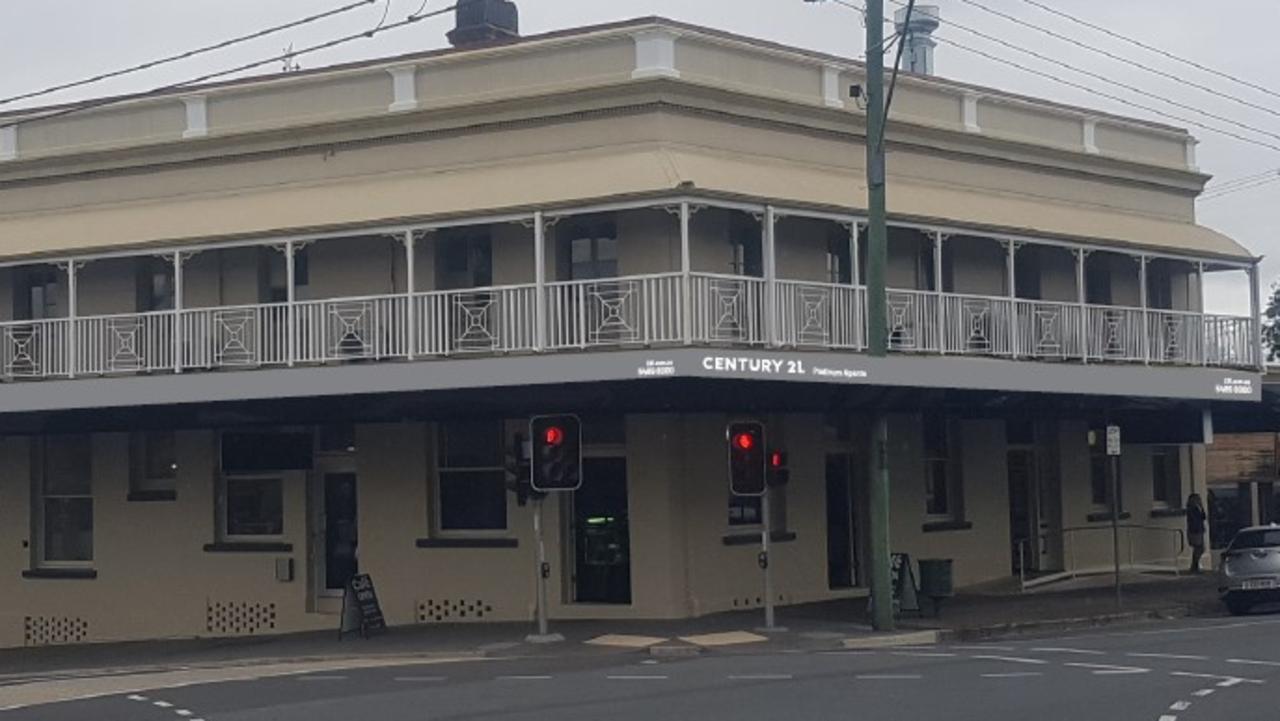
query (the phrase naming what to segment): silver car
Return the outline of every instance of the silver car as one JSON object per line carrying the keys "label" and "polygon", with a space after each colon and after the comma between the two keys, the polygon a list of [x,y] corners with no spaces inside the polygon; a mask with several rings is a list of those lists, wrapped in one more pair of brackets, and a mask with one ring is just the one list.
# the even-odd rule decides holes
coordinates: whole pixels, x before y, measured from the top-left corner
{"label": "silver car", "polygon": [[1240,530],[1222,556],[1220,589],[1223,600],[1231,613],[1237,615],[1246,613],[1257,604],[1280,601],[1280,525],[1273,524],[1268,526],[1256,526]]}

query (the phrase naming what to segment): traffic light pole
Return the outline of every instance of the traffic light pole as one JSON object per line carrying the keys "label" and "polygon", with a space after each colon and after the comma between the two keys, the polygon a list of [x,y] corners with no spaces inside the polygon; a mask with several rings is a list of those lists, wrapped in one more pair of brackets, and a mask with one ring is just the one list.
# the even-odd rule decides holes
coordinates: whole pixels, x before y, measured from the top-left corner
{"label": "traffic light pole", "polygon": [[[884,130],[885,120],[883,29],[884,21],[884,0],[866,0],[866,151],[868,199],[867,254],[867,285],[868,351],[874,357],[886,356],[888,343],[885,274],[887,260],[887,226]],[[888,632],[894,628],[890,565],[889,516],[889,470],[887,462],[888,423],[884,412],[877,412],[873,422],[871,456],[869,520],[871,587],[874,629]]]}
{"label": "traffic light pole", "polygon": [[537,559],[535,613],[538,633],[526,636],[526,641],[533,643],[546,643],[562,641],[564,636],[549,633],[549,627],[547,614],[548,598],[547,586],[550,568],[546,560],[543,526],[543,514],[544,498],[538,497],[533,500],[534,509],[533,521]]}
{"label": "traffic light pole", "polygon": [[775,627],[775,614],[770,552],[771,534],[770,489],[766,488],[765,492],[761,497],[762,530],[761,535],[761,552],[759,563],[763,571],[765,624],[762,630],[769,631],[785,630]]}

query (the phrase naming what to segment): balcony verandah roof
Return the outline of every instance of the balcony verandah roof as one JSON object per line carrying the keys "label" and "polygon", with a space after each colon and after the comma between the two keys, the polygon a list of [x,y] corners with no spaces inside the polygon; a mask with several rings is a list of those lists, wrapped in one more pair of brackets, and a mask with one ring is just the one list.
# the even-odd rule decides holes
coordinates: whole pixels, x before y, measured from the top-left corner
{"label": "balcony verandah roof", "polygon": [[[773,157],[728,154],[700,147],[665,144],[651,144],[528,158],[517,161],[350,178],[332,182],[251,187],[227,193],[176,196],[153,202],[95,205],[47,212],[21,213],[0,218],[0,255],[9,259],[52,258],[260,237],[274,234],[337,230],[359,226],[424,223],[499,213],[566,208],[600,202],[699,195],[855,214],[865,205],[866,185],[858,173],[846,168],[787,162]],[[1215,259],[1243,265],[1253,261],[1253,255],[1229,237],[1199,225],[1109,209],[1100,205],[1073,205],[1027,195],[995,192],[891,176],[888,200],[891,219],[1123,249],[1155,255]]]}

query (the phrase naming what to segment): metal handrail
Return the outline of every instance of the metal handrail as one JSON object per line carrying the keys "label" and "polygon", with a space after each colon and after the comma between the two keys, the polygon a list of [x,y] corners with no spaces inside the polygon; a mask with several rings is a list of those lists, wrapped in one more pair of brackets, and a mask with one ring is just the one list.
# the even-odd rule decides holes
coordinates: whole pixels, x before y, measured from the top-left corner
{"label": "metal handrail", "polygon": [[[1086,569],[1076,568],[1075,544],[1070,541],[1078,534],[1089,532],[1103,532],[1110,535],[1113,528],[1109,523],[1104,525],[1087,525],[1066,527],[1059,529],[1063,542],[1064,570],[1035,579],[1029,585],[1026,575],[1026,556],[1031,538],[1019,539],[1016,545],[1019,558],[1019,575],[1020,587],[1024,591],[1033,586],[1083,575],[1092,575]],[[1129,523],[1116,526],[1119,531],[1127,531],[1128,553],[1127,563],[1121,565],[1122,570],[1140,568],[1144,570],[1167,570],[1163,567],[1156,569],[1150,564],[1143,564],[1135,561],[1133,531],[1148,531],[1174,535],[1177,540],[1177,549],[1169,558],[1170,564],[1167,569],[1178,575],[1180,567],[1180,558],[1187,548],[1185,529],[1151,524],[1137,524]],[[1105,569],[1099,567],[1098,573],[1111,570],[1110,565]]]}

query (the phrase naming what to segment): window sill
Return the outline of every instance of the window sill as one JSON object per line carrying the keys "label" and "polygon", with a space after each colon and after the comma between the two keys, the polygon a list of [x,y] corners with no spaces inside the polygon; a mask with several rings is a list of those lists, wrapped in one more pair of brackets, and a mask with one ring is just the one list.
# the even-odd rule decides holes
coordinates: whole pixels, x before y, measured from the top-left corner
{"label": "window sill", "polygon": [[294,546],[290,543],[274,542],[218,542],[204,545],[203,550],[207,553],[288,553],[292,552]]}
{"label": "window sill", "polygon": [[140,490],[129,492],[126,499],[129,502],[158,502],[175,501],[177,497],[175,490]]}
{"label": "window sill", "polygon": [[444,538],[418,538],[415,542],[416,548],[466,548],[481,549],[504,548],[518,548],[519,542],[517,538],[508,537]]}
{"label": "window sill", "polygon": [[[758,544],[761,541],[762,532],[756,532],[754,533],[737,533],[727,534],[722,537],[722,543],[726,546],[738,546]],[[770,541],[774,543],[782,543],[795,541],[797,538],[797,533],[789,531],[774,531],[770,533]]]}
{"label": "window sill", "polygon": [[922,532],[929,533],[936,532],[972,530],[974,523],[966,521],[948,520],[946,521],[935,521],[927,522],[922,525]]}
{"label": "window sill", "polygon": [[[1089,522],[1102,522],[1111,520],[1111,511],[1108,510],[1089,513],[1086,519]],[[1131,518],[1131,514],[1126,511],[1121,511],[1119,514],[1119,520],[1128,520]]]}
{"label": "window sill", "polygon": [[1152,508],[1149,514],[1151,518],[1165,518],[1186,517],[1186,508]]}
{"label": "window sill", "polygon": [[97,578],[97,570],[89,568],[36,568],[22,571],[22,577],[28,579],[53,579],[76,580],[91,580]]}

